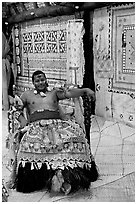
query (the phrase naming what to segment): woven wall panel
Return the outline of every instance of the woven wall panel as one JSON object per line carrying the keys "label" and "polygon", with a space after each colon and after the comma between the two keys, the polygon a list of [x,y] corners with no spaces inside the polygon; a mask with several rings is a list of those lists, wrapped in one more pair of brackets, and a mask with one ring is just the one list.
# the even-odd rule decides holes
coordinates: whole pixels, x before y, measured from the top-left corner
{"label": "woven wall panel", "polygon": [[109,8],[105,8],[99,9],[94,12],[93,26],[94,58],[94,73],[96,89],[96,115],[111,119],[117,120],[121,122],[125,123],[131,126],[135,125],[135,68],[135,26],[135,9],[133,3],[125,5],[115,6]]}
{"label": "woven wall panel", "polygon": [[48,79],[53,77],[52,83],[56,84],[58,80],[63,80],[63,82],[66,78],[66,74],[65,76],[64,71],[66,68],[66,46],[67,48],[66,41],[66,22],[61,22],[63,23],[50,24],[30,26],[26,29],[21,29],[22,35],[22,60],[23,64],[22,65],[23,75],[28,77],[31,78],[32,74],[35,70],[39,69],[45,72],[47,76]]}
{"label": "woven wall panel", "polygon": [[119,8],[112,9],[112,18],[111,16],[112,24],[112,58],[114,62],[114,77],[111,81],[110,90],[115,91],[115,90],[119,90],[119,92],[125,91],[125,92],[130,94],[130,93],[134,92],[135,88],[135,37],[135,9],[133,6],[126,9],[117,7]]}
{"label": "woven wall panel", "polygon": [[[61,84],[66,81],[69,83],[77,83],[82,86],[83,82],[84,64],[83,40],[82,38],[84,33],[83,30],[83,20],[76,20],[72,19],[72,15],[70,18],[65,16],[65,22],[62,17],[58,18],[53,18],[53,22],[47,18],[38,20],[15,25],[14,33],[15,51],[15,57],[16,55],[15,63],[17,63],[18,71],[19,75],[25,77],[26,83],[31,81],[32,74],[35,70],[40,69],[46,73],[48,79],[52,79],[52,84],[54,85],[60,81]],[[18,81],[20,84],[23,78],[18,77]],[[73,69],[77,69],[75,73]]]}

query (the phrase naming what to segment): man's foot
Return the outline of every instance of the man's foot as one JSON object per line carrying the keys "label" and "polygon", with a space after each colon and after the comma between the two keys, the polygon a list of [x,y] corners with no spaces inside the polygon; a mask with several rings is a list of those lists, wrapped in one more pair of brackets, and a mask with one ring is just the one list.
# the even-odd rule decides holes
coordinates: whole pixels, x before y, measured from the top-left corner
{"label": "man's foot", "polygon": [[66,194],[64,195],[68,195],[70,193],[71,189],[71,185],[68,183],[64,182],[61,188],[61,190]]}
{"label": "man's foot", "polygon": [[51,192],[55,192],[54,193],[56,192],[60,192],[60,189],[62,185],[59,181],[57,175],[54,175],[52,179]]}

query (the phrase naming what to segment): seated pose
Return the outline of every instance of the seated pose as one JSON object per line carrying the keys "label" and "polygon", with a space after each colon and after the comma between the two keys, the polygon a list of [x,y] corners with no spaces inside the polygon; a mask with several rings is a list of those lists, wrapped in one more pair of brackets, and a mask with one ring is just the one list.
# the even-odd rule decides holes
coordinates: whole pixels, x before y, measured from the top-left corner
{"label": "seated pose", "polygon": [[27,108],[28,118],[26,121],[21,110],[18,118],[25,127],[19,139],[19,145],[16,154],[15,167],[16,177],[15,181],[16,191],[27,193],[46,188],[51,192],[62,192],[66,195],[71,192],[73,192],[81,188],[86,189],[90,188],[90,183],[97,180],[98,176],[98,173],[94,159],[91,153],[90,148],[83,129],[78,123],[69,119],[62,118],[62,114],[60,114],[59,101],[60,100],[79,97],[85,94],[89,97],[95,98],[94,92],[88,88],[84,88],[80,89],[76,88],[67,89],[63,88],[53,89],[52,91],[48,91],[47,87],[48,87],[46,76],[43,72],[39,70],[33,73],[32,79],[35,89],[24,92],[20,98],[22,102],[22,109]]}

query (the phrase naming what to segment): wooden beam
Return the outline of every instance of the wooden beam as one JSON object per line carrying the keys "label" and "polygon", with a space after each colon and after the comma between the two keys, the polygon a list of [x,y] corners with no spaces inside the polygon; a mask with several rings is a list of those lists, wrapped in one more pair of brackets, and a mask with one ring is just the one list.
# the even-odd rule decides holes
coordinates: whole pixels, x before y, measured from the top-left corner
{"label": "wooden beam", "polygon": [[108,6],[110,6],[121,3],[119,2],[86,2],[78,8],[80,9],[78,10],[84,11],[88,10],[92,10],[103,7]]}
{"label": "wooden beam", "polygon": [[7,22],[10,24],[18,23],[21,22],[34,19],[36,18],[47,17],[53,17],[63,15],[70,15],[74,13],[75,13],[75,8],[73,7],[57,6],[46,6],[44,7],[38,8],[29,10],[17,15],[15,15],[7,19]]}

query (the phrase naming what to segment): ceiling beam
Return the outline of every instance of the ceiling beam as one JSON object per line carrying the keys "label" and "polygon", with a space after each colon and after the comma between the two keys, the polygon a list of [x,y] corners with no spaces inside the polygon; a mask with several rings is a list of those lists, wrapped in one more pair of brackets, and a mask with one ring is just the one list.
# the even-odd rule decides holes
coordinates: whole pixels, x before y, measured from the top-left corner
{"label": "ceiling beam", "polygon": [[[35,19],[35,18],[50,17],[54,17],[64,15],[69,15],[74,14],[78,11],[82,11],[93,10],[97,8],[99,8],[116,4],[116,2],[81,2],[83,3],[78,2],[74,2],[70,4],[63,4],[59,3],[58,5],[52,6],[48,6],[33,9],[24,11],[25,12],[15,15],[14,15],[8,18],[7,21],[9,24],[13,24],[22,22]],[[118,2],[117,3],[118,5]]]}
{"label": "ceiling beam", "polygon": [[110,2],[86,2],[79,7],[79,8],[82,12],[83,9],[84,11],[87,10],[94,10],[94,9],[103,7],[107,6],[111,4]]}
{"label": "ceiling beam", "polygon": [[7,19],[7,21],[9,24],[13,24],[25,21],[35,19],[33,18],[49,17],[53,17],[63,15],[70,15],[74,13],[75,12],[75,8],[73,7],[57,6],[47,6],[39,8],[28,10],[29,11],[24,11],[24,12],[17,15],[12,16]]}

